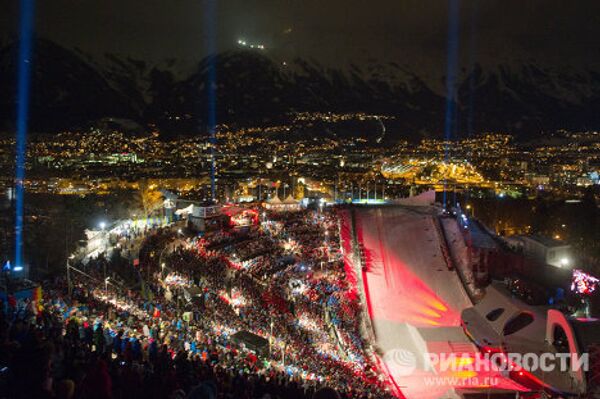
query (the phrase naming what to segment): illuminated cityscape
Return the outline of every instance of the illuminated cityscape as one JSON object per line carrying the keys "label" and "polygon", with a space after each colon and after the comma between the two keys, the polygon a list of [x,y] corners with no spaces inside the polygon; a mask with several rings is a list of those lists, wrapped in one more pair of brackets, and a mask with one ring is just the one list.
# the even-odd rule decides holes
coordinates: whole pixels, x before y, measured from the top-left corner
{"label": "illuminated cityscape", "polygon": [[74,4],[19,0],[3,7],[0,41],[0,282],[0,399],[223,398],[374,399],[551,399],[600,397],[600,74],[598,7],[574,3],[568,11],[553,2],[501,2],[384,0],[370,4],[286,2],[155,2],[141,7],[130,0]]}

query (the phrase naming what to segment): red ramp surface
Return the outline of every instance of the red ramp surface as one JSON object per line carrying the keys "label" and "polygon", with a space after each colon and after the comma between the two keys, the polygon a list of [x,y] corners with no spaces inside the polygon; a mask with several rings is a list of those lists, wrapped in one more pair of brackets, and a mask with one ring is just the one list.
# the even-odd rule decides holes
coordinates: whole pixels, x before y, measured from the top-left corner
{"label": "red ramp surface", "polygon": [[[494,388],[522,390],[516,383],[494,372],[479,372],[468,370],[442,371],[434,365],[423,360],[433,354],[465,356],[466,360],[458,360],[466,366],[479,354],[464,334],[460,326],[460,312],[472,305],[459,278],[447,265],[441,247],[443,242],[435,225],[436,209],[428,207],[364,207],[354,209],[354,221],[348,211],[342,221],[342,239],[347,262],[346,267],[356,269],[362,266],[360,281],[377,341],[376,345],[384,355],[382,359],[393,380],[407,398],[430,399],[453,397],[455,389],[480,388],[482,392]],[[413,355],[416,362],[415,369],[407,374],[403,363],[406,359],[405,352]],[[360,265],[353,265],[353,259],[361,259]]]}

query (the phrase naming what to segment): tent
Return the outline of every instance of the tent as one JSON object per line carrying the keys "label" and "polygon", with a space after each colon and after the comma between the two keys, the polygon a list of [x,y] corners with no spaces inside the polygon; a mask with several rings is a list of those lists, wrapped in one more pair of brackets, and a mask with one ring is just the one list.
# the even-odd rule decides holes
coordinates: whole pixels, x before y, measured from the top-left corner
{"label": "tent", "polygon": [[283,201],[283,204],[290,205],[297,205],[300,203],[294,199],[291,194]]}
{"label": "tent", "polygon": [[264,203],[264,207],[271,210],[278,211],[288,211],[299,210],[301,207],[300,203],[294,199],[290,194],[283,202],[276,196],[271,198]]}
{"label": "tent", "polygon": [[291,194],[283,201],[283,206],[284,210],[289,211],[291,211],[300,210],[301,206],[300,202],[294,199]]}
{"label": "tent", "polygon": [[282,203],[278,196],[276,194],[275,196],[268,199],[264,202],[263,206],[267,209],[278,209],[282,204]]}

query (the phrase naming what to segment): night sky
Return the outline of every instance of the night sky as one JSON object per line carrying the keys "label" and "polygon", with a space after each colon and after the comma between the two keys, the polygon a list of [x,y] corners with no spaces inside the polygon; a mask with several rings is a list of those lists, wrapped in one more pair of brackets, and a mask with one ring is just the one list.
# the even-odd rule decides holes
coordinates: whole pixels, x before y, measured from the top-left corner
{"label": "night sky", "polygon": [[[423,74],[443,75],[445,70],[447,35],[447,2],[442,0],[372,0],[368,1],[330,0],[311,1],[307,0],[228,0],[219,2],[214,20],[217,34],[217,50],[236,48],[238,39],[264,44],[269,55],[284,60],[295,57],[312,58],[326,65],[354,63],[361,64],[370,58],[380,61],[394,61],[418,70]],[[94,56],[110,52],[154,62],[173,57],[182,64],[195,62],[207,53],[204,39],[206,0],[39,0],[37,5],[36,24],[37,33],[66,47],[76,47]],[[460,16],[460,64],[464,67],[476,61],[484,65],[525,60],[549,66],[597,69],[600,64],[600,1],[508,0],[462,0]],[[4,41],[14,33],[18,19],[18,0],[0,0],[0,24]]]}

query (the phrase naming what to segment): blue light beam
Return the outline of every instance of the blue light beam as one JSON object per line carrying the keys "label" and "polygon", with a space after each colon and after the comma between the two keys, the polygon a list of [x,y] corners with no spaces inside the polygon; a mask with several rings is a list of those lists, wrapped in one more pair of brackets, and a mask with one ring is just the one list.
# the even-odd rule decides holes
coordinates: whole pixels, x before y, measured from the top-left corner
{"label": "blue light beam", "polygon": [[28,127],[30,85],[31,65],[32,41],[34,22],[34,10],[35,0],[21,0],[20,5],[20,22],[18,64],[17,112],[17,118],[16,125],[17,129],[16,146],[15,185],[15,200],[16,204],[15,213],[15,265],[19,267],[23,264],[23,226],[24,204],[24,187],[26,152],[26,146]]}
{"label": "blue light beam", "polygon": [[216,201],[216,162],[215,157],[216,135],[216,118],[217,95],[216,50],[216,10],[217,0],[204,0],[204,26],[205,48],[208,55],[206,91],[207,105],[207,125],[210,136],[211,150],[211,200]]}
{"label": "blue light beam", "polygon": [[477,57],[477,29],[478,7],[479,2],[473,2],[471,10],[469,36],[469,59],[468,63],[469,67],[469,89],[468,104],[467,127],[467,134],[469,138],[473,135],[473,125],[475,101],[475,68]]}
{"label": "blue light beam", "polygon": [[[449,142],[451,138],[454,126],[457,99],[456,92],[458,65],[459,31],[459,18],[460,4],[459,0],[448,0],[448,29],[447,52],[446,92],[446,106],[444,130],[445,145],[444,148],[444,159],[446,163],[449,161],[450,153]],[[446,206],[447,192],[446,179],[444,179],[443,203],[444,209]]]}

